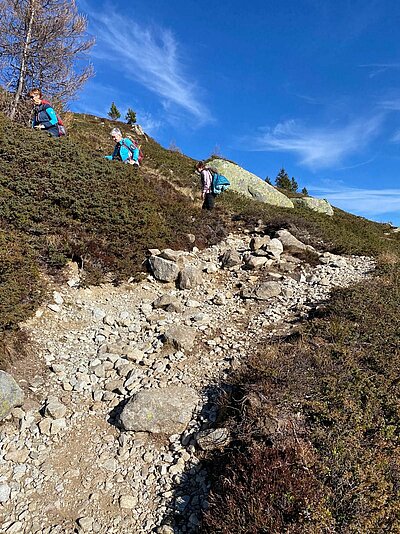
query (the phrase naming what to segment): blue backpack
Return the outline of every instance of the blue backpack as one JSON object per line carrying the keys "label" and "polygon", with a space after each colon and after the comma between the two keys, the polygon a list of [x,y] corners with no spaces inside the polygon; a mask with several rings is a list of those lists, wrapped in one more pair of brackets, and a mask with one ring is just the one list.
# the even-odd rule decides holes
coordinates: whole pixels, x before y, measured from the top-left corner
{"label": "blue backpack", "polygon": [[218,195],[230,187],[230,183],[228,179],[224,176],[215,172],[212,172],[213,179],[212,180],[212,185],[211,189],[213,194]]}

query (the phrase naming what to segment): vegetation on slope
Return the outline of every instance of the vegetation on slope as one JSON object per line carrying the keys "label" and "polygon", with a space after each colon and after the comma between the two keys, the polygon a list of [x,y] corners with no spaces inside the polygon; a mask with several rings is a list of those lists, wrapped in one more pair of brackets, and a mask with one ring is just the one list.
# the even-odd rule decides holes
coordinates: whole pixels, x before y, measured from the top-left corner
{"label": "vegetation on slope", "polygon": [[293,339],[281,340],[272,345],[260,344],[248,364],[236,377],[232,397],[226,400],[227,407],[234,407],[234,414],[220,423],[232,426],[236,440],[230,449],[210,460],[210,473],[215,474],[210,509],[205,518],[204,532],[227,534],[234,531],[242,534],[271,533],[400,533],[400,436],[399,339],[400,265],[396,264],[380,268],[380,275],[368,283],[336,292],[326,310],[305,326],[300,336]]}
{"label": "vegetation on slope", "polygon": [[190,243],[187,233],[194,233],[199,247],[217,240],[224,234],[221,217],[216,214],[205,214],[194,206],[193,201],[178,192],[165,179],[117,162],[108,162],[94,150],[89,150],[72,139],[58,140],[10,123],[0,115],[0,235],[2,247],[0,257],[0,330],[9,328],[33,310],[41,298],[40,271],[57,272],[68,260],[75,259],[83,266],[86,283],[100,282],[110,272],[116,280],[133,276],[143,269],[143,262],[148,248],[187,248]]}

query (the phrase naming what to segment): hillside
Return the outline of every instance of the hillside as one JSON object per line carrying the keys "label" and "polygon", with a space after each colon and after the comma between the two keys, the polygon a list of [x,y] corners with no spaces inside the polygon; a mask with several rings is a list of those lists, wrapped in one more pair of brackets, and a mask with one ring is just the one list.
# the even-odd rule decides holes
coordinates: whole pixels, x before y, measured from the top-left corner
{"label": "hillside", "polygon": [[39,272],[55,273],[71,259],[83,267],[86,283],[99,282],[106,276],[116,280],[138,275],[148,248],[186,248],[192,245],[187,234],[195,234],[198,248],[216,242],[235,226],[252,227],[260,218],[273,230],[282,227],[291,228],[294,234],[312,244],[324,243],[325,249],[335,252],[377,254],[394,249],[398,243],[384,235],[390,228],[337,210],[334,218],[329,219],[305,209],[287,210],[261,204],[227,192],[219,201],[218,208],[213,214],[204,214],[193,200],[199,187],[197,178],[193,171],[194,161],[182,154],[164,149],[150,137],[141,140],[146,158],[143,166],[136,175],[132,168],[107,162],[101,157],[113,150],[108,131],[122,124],[90,116],[72,115],[68,118],[69,138],[58,140],[51,139],[9,122],[0,115],[0,175],[1,253],[2,277],[0,305],[0,330],[8,329],[32,312],[40,301],[44,288]]}
{"label": "hillside", "polygon": [[[6,419],[3,457],[10,468],[0,486],[0,495],[13,515],[6,528],[13,532],[42,532],[38,512],[43,508],[48,527],[76,531],[119,532],[125,528],[170,534],[173,530],[156,515],[162,513],[172,521],[176,532],[210,532],[254,534],[263,532],[318,533],[400,532],[399,395],[398,383],[400,275],[400,235],[390,228],[336,209],[333,218],[302,208],[278,208],[250,200],[231,192],[223,193],[213,214],[201,212],[193,159],[165,149],[149,137],[141,139],[145,160],[140,170],[104,160],[103,155],[112,152],[109,129],[122,124],[90,116],[71,114],[68,118],[69,137],[56,141],[0,118],[0,364],[26,384],[28,403]],[[117,416],[132,394],[169,386],[192,386],[202,398],[203,407],[192,416],[190,430],[165,441],[119,431]],[[149,248],[180,250],[181,261],[203,273],[198,287],[181,289],[147,275],[144,263]],[[262,245],[258,254],[252,239],[269,243],[284,227],[305,244],[293,257],[286,252],[264,268],[251,270],[248,261],[267,257]],[[230,433],[230,446],[198,451],[197,431],[210,428]],[[164,339],[171,326],[188,328],[173,350]],[[36,472],[36,487],[18,491],[15,480],[28,480]],[[279,284],[281,293],[259,298],[256,293]],[[66,284],[73,271],[80,281],[78,287]],[[220,259],[225,255],[239,258],[231,266]],[[42,501],[58,493],[54,507]],[[198,339],[191,347],[189,341],[194,330]],[[157,500],[150,500],[156,483]]]}

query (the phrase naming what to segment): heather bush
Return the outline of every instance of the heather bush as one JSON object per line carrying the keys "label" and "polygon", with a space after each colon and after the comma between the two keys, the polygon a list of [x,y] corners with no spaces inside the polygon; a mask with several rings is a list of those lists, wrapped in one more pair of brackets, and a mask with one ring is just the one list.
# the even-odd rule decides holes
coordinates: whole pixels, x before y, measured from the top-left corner
{"label": "heather bush", "polygon": [[[268,507],[273,502],[273,510],[258,524],[248,515],[241,532],[292,532],[383,533],[400,532],[400,444],[399,439],[400,417],[399,361],[400,351],[398,336],[400,325],[398,310],[400,299],[400,269],[398,263],[390,263],[381,268],[379,277],[349,289],[337,291],[327,308],[303,328],[300,337],[283,340],[269,348],[261,341],[246,367],[236,379],[242,401],[240,407],[241,417],[229,422],[238,438],[232,451],[214,459],[211,469],[217,473],[212,493],[210,510],[205,517],[206,528],[215,532],[226,532],[237,527],[237,517],[232,516],[231,507],[247,512],[248,501],[259,503],[254,509],[255,517],[261,517],[268,498]],[[249,459],[262,454],[245,468],[247,475],[265,478],[264,471],[276,470],[272,458],[298,448],[307,452],[304,471],[299,470],[299,462],[291,461],[270,495],[265,496],[263,487],[256,487],[241,477],[242,455]],[[292,478],[302,488],[303,481],[311,493],[299,488],[296,512],[290,516],[282,515],[280,505]],[[312,507],[320,499],[323,507]],[[273,524],[267,522],[269,517],[275,517]],[[308,501],[302,501],[303,491]],[[235,495],[231,502],[228,495]]]}

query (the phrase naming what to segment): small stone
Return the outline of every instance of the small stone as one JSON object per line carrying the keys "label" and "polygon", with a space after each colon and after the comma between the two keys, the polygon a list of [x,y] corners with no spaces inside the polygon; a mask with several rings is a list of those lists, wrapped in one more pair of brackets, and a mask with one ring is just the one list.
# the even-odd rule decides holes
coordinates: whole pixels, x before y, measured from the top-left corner
{"label": "small stone", "polygon": [[23,449],[16,450],[12,450],[6,453],[5,458],[6,460],[11,461],[15,463],[23,463],[27,460],[29,453],[28,449],[25,447],[21,448]]}
{"label": "small stone", "polygon": [[40,430],[41,434],[48,435],[50,435],[50,430],[52,422],[52,419],[50,418],[45,418],[41,421],[40,421],[38,425]]}
{"label": "small stone", "polygon": [[24,531],[23,527],[23,523],[19,521],[15,522],[13,522],[5,531],[6,534],[20,534]]}
{"label": "small stone", "polygon": [[55,399],[48,402],[45,409],[45,414],[48,415],[54,419],[58,419],[63,418],[67,410],[66,406],[65,406],[60,402],[56,399]]}
{"label": "small stone", "polygon": [[57,419],[52,422],[50,433],[51,431],[51,435],[55,435],[66,428],[66,423],[65,419]]}
{"label": "small stone", "polygon": [[119,500],[120,507],[124,509],[133,509],[135,508],[137,504],[137,500],[132,496],[128,495],[122,495]]}
{"label": "small stone", "polygon": [[0,503],[4,503],[8,501],[10,497],[11,489],[9,485],[4,483],[1,483],[0,486]]}
{"label": "small stone", "polygon": [[92,517],[86,516],[85,517],[79,518],[78,521],[77,520],[79,526],[81,527],[83,531],[91,531],[94,519]]}
{"label": "small stone", "polygon": [[62,305],[64,302],[64,300],[62,296],[59,292],[55,291],[53,293],[53,298],[55,303],[59,305]]}
{"label": "small stone", "polygon": [[61,310],[61,306],[57,304],[48,304],[48,306],[47,307],[52,311],[56,313],[59,313]]}

